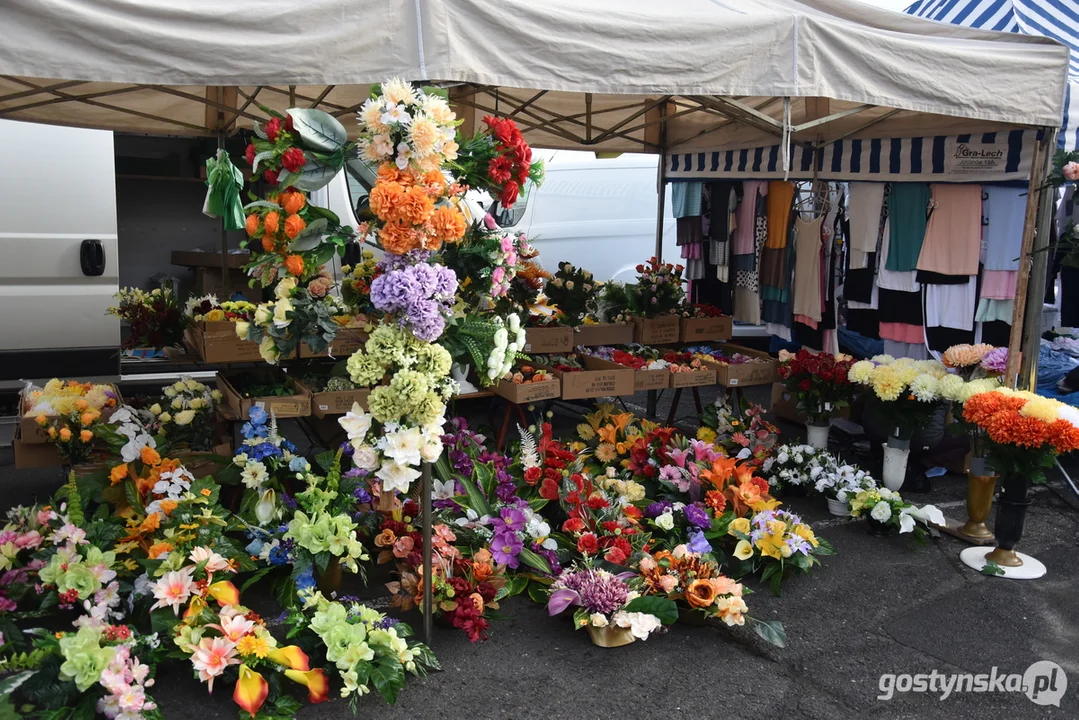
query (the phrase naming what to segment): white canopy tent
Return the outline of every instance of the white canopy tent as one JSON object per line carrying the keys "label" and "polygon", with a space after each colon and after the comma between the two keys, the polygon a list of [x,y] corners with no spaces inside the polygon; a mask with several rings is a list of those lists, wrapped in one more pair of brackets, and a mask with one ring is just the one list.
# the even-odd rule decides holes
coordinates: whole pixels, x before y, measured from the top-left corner
{"label": "white canopy tent", "polygon": [[[777,145],[784,169],[804,155],[843,140],[1006,132],[1060,126],[1068,66],[1068,49],[1049,39],[945,25],[874,8],[852,0],[684,0],[665,4],[644,0],[313,0],[302,3],[264,0],[133,3],[128,0],[18,0],[0,5],[0,118],[159,134],[225,135],[266,117],[259,104],[282,110],[291,106],[318,107],[347,120],[369,94],[368,84],[393,76],[445,86],[468,130],[487,112],[515,118],[533,145],[552,148],[683,153]],[[1041,177],[1045,154],[1036,162],[1031,154],[1021,171]]]}

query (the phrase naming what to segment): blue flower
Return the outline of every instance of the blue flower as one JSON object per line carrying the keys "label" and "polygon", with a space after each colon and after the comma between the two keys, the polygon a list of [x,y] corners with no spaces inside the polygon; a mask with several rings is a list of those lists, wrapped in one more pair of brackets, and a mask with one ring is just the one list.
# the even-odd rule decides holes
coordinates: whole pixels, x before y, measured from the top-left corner
{"label": "blue flower", "polygon": [[[288,549],[285,546],[279,545],[270,550],[268,557],[269,563],[274,566],[279,566],[288,564],[290,560]],[[297,579],[297,585],[299,585],[299,579]]]}
{"label": "blue flower", "polygon": [[307,463],[304,457],[300,456],[294,456],[289,463],[289,470],[293,472],[301,472],[307,469]]}
{"label": "blue flower", "polygon": [[264,425],[268,418],[268,416],[264,408],[254,404],[249,411],[249,418],[251,422],[257,425]]}
{"label": "blue flower", "polygon": [[310,565],[294,576],[294,580],[298,591],[309,589],[315,586],[315,581],[313,569]]}
{"label": "blue flower", "polygon": [[245,550],[249,555],[256,556],[260,554],[262,550],[263,546],[263,541],[257,538],[254,540],[245,547]]}
{"label": "blue flower", "polygon": [[690,541],[687,546],[687,549],[691,552],[698,554],[704,554],[711,551],[711,546],[703,532],[699,531],[689,537]]}

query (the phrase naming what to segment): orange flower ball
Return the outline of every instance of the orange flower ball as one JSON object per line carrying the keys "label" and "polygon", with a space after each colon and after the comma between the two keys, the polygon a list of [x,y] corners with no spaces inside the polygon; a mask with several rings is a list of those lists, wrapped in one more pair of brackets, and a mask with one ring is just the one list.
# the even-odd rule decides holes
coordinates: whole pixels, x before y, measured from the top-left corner
{"label": "orange flower ball", "polygon": [[289,239],[295,239],[306,227],[306,222],[298,215],[289,215],[285,222],[285,233]]}
{"label": "orange flower ball", "polygon": [[301,276],[304,269],[304,259],[299,255],[290,255],[285,259],[284,263],[286,270],[292,275],[297,276]]}
{"label": "orange flower ball", "polygon": [[280,219],[279,213],[275,211],[269,211],[263,219],[263,226],[267,234],[274,235],[278,232]]}
{"label": "orange flower ball", "polygon": [[253,237],[257,234],[260,224],[260,217],[256,214],[252,213],[247,216],[245,223],[245,229],[248,236]]}
{"label": "orange flower ball", "polygon": [[379,232],[379,240],[382,247],[391,254],[402,255],[412,250],[422,247],[422,243],[419,234],[414,228],[391,222],[385,225]]}
{"label": "orange flower ball", "polygon": [[293,189],[289,189],[279,195],[278,202],[287,214],[291,215],[299,213],[306,205],[306,195],[302,192]]}
{"label": "orange flower ball", "polygon": [[398,218],[397,208],[404,193],[404,188],[400,183],[378,181],[372,189],[369,196],[370,208],[380,220],[389,221]]}

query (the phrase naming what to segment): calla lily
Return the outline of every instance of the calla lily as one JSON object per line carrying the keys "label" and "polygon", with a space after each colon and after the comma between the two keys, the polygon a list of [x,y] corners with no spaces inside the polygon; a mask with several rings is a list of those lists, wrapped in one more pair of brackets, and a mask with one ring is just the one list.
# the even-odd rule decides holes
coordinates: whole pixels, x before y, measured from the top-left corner
{"label": "calla lily", "polygon": [[276,509],[276,499],[274,490],[271,488],[264,491],[260,497],[254,509],[254,513],[260,524],[264,525],[268,523],[273,519]]}
{"label": "calla lily", "polygon": [[185,619],[189,617],[196,616],[198,615],[207,607],[205,602],[200,595],[194,595],[191,600],[188,607],[185,611],[183,617]]}
{"label": "calla lily", "polygon": [[580,595],[575,591],[564,588],[552,591],[548,604],[548,610],[550,617],[559,614],[572,605],[580,604]]}
{"label": "calla lily", "polygon": [[235,686],[233,698],[237,705],[255,717],[268,696],[269,690],[268,684],[261,674],[252,670],[245,664],[241,664],[239,668],[239,678]]}
{"label": "calla lily", "polygon": [[240,596],[238,589],[229,581],[219,581],[208,586],[207,590],[207,594],[218,602],[222,606],[239,604]]}
{"label": "calla lily", "polygon": [[309,657],[297,646],[293,645],[274,649],[267,654],[267,659],[296,671],[309,671]]}
{"label": "calla lily", "polygon": [[306,670],[308,671],[290,670],[284,671],[284,675],[290,679],[307,687],[309,691],[309,701],[312,703],[320,703],[327,700],[329,696],[329,682],[322,669]]}

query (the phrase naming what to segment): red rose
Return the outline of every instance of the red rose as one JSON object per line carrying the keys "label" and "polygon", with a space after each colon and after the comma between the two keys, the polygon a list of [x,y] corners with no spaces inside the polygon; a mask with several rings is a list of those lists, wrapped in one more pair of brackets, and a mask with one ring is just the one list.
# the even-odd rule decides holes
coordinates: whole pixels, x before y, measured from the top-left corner
{"label": "red rose", "polygon": [[282,126],[281,120],[275,117],[270,119],[265,128],[266,135],[269,141],[276,142],[278,136]]}
{"label": "red rose", "polygon": [[812,374],[817,374],[820,369],[820,365],[818,361],[814,359],[810,359],[804,363],[806,371]]}
{"label": "red rose", "polygon": [[629,558],[619,547],[610,547],[605,554],[605,560],[616,565],[621,565]]}
{"label": "red rose", "polygon": [[[544,471],[544,476],[548,479],[555,481],[559,481],[561,478],[561,473],[557,472],[559,471],[553,467],[547,467]],[[549,462],[549,464],[553,464],[553,462]]]}
{"label": "red rose", "polygon": [[257,152],[253,144],[250,144],[246,147],[244,156],[249,165],[253,165],[254,163]]}
{"label": "red rose", "polygon": [[807,379],[803,379],[799,384],[799,389],[803,391],[808,391],[812,388],[812,383]]}
{"label": "red rose", "polygon": [[524,479],[530,486],[534,486],[542,478],[542,470],[538,467],[530,467],[524,471]]}
{"label": "red rose", "polygon": [[573,517],[568,519],[563,523],[562,528],[563,532],[572,533],[579,532],[585,528],[585,523],[581,518]]}
{"label": "red rose", "polygon": [[835,381],[838,383],[847,383],[847,368],[842,367],[838,367],[835,372]]}
{"label": "red rose", "polygon": [[787,379],[791,374],[791,368],[787,366],[780,366],[777,371],[778,374],[781,379]]}
{"label": "red rose", "polygon": [[278,171],[270,169],[265,169],[262,174],[264,180],[268,183],[275,186],[278,182]]}
{"label": "red rose", "polygon": [[617,548],[627,557],[632,554],[632,547],[628,540],[622,537],[618,537],[615,541],[613,546]]}
{"label": "red rose", "polygon": [[508,209],[512,207],[518,199],[519,191],[519,186],[517,182],[513,180],[509,180],[504,186],[500,194],[500,200],[503,207]]}
{"label": "red rose", "polygon": [[598,551],[598,538],[592,533],[585,533],[578,539],[577,546],[578,551],[584,555],[593,554]]}
{"label": "red rose", "polygon": [[291,115],[286,114],[285,120],[284,122],[284,126],[287,131],[292,132],[294,129],[293,119],[292,119]]}
{"label": "red rose", "polygon": [[298,148],[293,147],[284,152],[281,159],[283,166],[290,172],[298,172],[306,163],[306,159],[302,150]]}
{"label": "red rose", "polygon": [[834,373],[832,370],[822,369],[819,375],[822,380],[826,382],[831,382],[834,377]]}
{"label": "red rose", "polygon": [[542,498],[549,500],[557,500],[559,496],[559,487],[558,483],[548,478],[542,482],[539,493]]}

